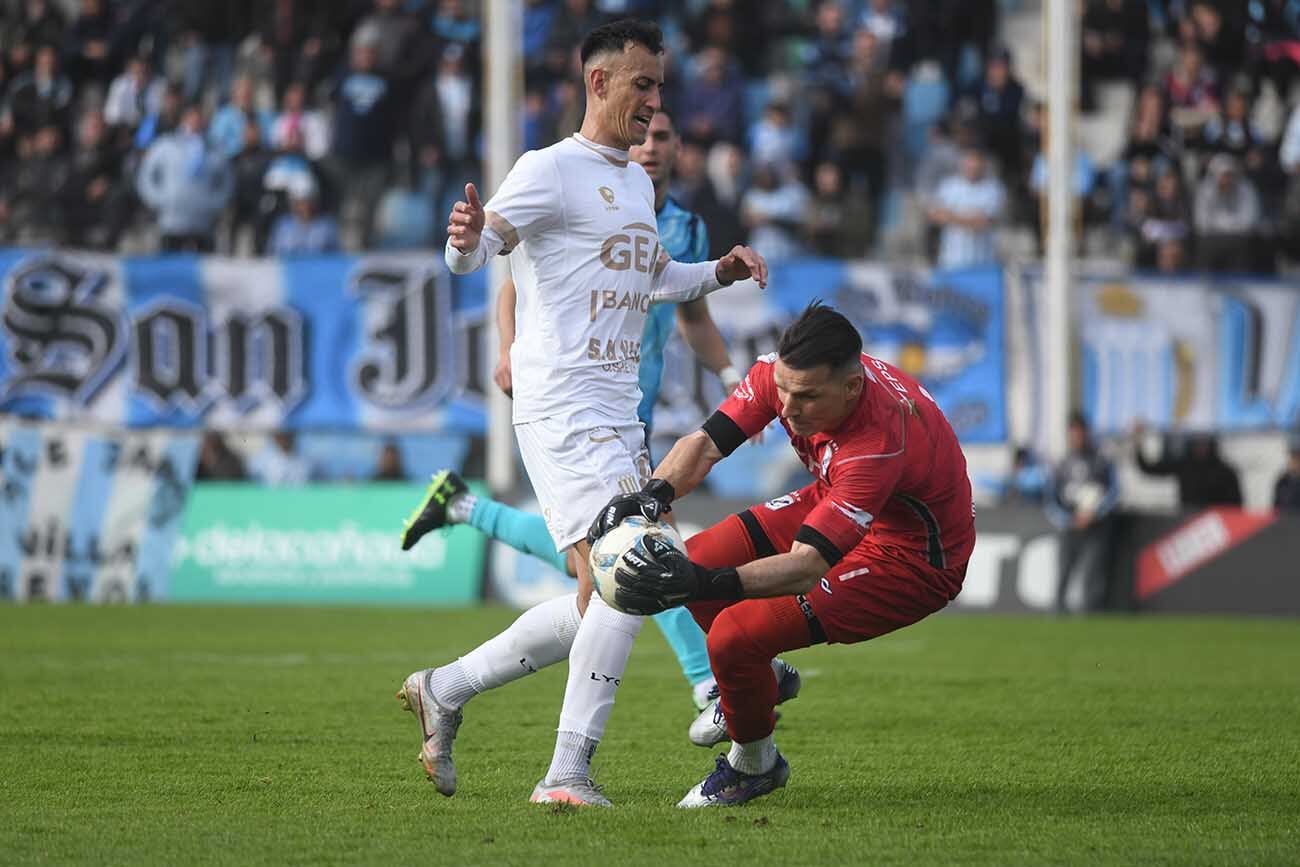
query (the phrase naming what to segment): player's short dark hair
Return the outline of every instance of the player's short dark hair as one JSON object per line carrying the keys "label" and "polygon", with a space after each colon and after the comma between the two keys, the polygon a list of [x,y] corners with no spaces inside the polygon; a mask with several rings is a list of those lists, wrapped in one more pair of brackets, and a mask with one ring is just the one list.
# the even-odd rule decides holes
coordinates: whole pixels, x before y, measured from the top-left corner
{"label": "player's short dark hair", "polygon": [[654,22],[635,19],[622,19],[598,26],[588,33],[581,46],[581,62],[585,66],[589,59],[595,55],[607,52],[620,53],[625,50],[629,42],[646,48],[651,54],[658,55],[664,53],[663,35],[658,25]]}
{"label": "player's short dark hair", "polygon": [[815,299],[782,334],[778,347],[778,356],[787,367],[805,371],[825,364],[837,371],[859,362],[863,346],[859,332],[844,315]]}

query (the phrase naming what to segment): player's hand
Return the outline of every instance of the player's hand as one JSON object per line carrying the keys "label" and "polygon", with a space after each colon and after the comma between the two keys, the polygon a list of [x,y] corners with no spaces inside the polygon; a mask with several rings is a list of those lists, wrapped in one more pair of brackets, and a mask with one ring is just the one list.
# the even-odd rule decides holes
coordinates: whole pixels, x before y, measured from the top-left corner
{"label": "player's hand", "polygon": [[719,260],[715,271],[718,281],[724,286],[751,277],[756,280],[761,288],[766,288],[768,273],[767,264],[760,254],[748,247],[737,245]]}
{"label": "player's hand", "polygon": [[478,247],[485,221],[485,212],[474,184],[468,183],[465,187],[466,201],[457,201],[450,214],[447,232],[451,245],[462,253],[469,253]]}
{"label": "player's hand", "polygon": [[663,514],[671,511],[671,502],[675,495],[675,491],[669,483],[661,479],[652,479],[639,492],[617,495],[601,510],[590,527],[586,537],[588,544],[592,545],[612,529],[628,517],[640,516],[651,522],[657,522]]}
{"label": "player's hand", "polygon": [[502,352],[499,360],[493,374],[494,381],[497,385],[508,397],[512,397],[512,370],[509,349]]}
{"label": "player's hand", "polygon": [[640,538],[635,547],[623,554],[622,561],[624,565],[615,570],[615,600],[619,607],[632,614],[652,615],[687,602],[704,599],[740,599],[741,586],[736,569],[707,569],[692,562],[666,538],[652,533]]}

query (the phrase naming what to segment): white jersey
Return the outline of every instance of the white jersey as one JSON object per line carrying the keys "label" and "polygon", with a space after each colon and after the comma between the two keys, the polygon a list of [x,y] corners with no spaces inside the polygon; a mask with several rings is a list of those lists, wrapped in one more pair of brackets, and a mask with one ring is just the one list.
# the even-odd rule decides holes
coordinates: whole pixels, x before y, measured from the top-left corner
{"label": "white jersey", "polygon": [[513,419],[516,425],[586,409],[617,423],[634,422],[641,395],[638,385],[640,343],[650,303],[690,300],[718,288],[714,263],[674,264],[658,243],[652,183],[640,165],[629,162],[627,152],[601,146],[576,134],[549,147],[523,154],[485,207],[486,222],[478,248],[464,256],[448,243],[446,260],[453,273],[473,271],[500,251],[509,251],[512,275],[517,288],[516,337],[511,353],[514,398]]}

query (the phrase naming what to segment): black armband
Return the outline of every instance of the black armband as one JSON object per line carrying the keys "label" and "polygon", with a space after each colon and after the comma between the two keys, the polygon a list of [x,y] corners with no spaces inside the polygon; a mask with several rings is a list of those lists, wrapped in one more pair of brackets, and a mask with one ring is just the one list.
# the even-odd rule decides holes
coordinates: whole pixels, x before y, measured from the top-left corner
{"label": "black armband", "polygon": [[845,556],[827,537],[811,526],[804,524],[798,530],[793,540],[808,545],[816,549],[829,566],[834,566]]}
{"label": "black armband", "polygon": [[748,439],[744,432],[731,418],[721,411],[715,411],[706,421],[701,429],[707,434],[724,457],[729,455],[733,452]]}

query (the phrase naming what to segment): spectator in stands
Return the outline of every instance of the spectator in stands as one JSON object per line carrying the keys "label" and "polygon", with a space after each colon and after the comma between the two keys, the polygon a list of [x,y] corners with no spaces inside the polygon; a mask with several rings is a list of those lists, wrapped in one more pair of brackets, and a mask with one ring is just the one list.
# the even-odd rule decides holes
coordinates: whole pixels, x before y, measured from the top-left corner
{"label": "spectator in stands", "polygon": [[1273,502],[1274,508],[1283,511],[1300,513],[1300,434],[1292,436],[1288,449],[1288,460],[1284,470],[1275,483]]}
{"label": "spectator in stands", "polygon": [[1241,88],[1234,88],[1228,92],[1221,113],[1210,118],[1203,129],[1200,144],[1205,151],[1212,153],[1226,153],[1243,161],[1251,150],[1260,150],[1266,146],[1265,138],[1249,117],[1250,107],[1249,94]]}
{"label": "spectator in stands", "polygon": [[1260,218],[1258,195],[1250,181],[1242,176],[1239,163],[1229,154],[1218,154],[1210,162],[1208,170],[1197,191],[1194,211],[1200,263],[1207,270],[1221,272],[1241,272],[1247,270],[1251,260],[1251,242]]}
{"label": "spectator in stands", "polygon": [[879,50],[877,37],[867,29],[860,29],[854,35],[851,59],[844,75],[830,127],[830,152],[845,173],[848,186],[852,189],[866,188],[872,213],[879,216],[885,189],[887,145],[894,131],[894,120],[901,101],[905,79],[896,71],[888,69],[886,59]]}
{"label": "spectator in stands", "polygon": [[[22,0],[12,5],[17,7],[17,21],[12,25],[13,31],[5,41],[11,46],[61,45],[67,30],[66,19],[58,3],[47,0]],[[26,65],[27,61],[20,56],[10,60],[13,65],[21,67]]]}
{"label": "spectator in stands", "polygon": [[302,81],[310,88],[319,82],[337,62],[341,43],[339,35],[347,32],[346,20],[354,14],[354,4],[306,0],[267,0],[258,4],[255,12],[257,32],[263,54],[270,60],[272,77],[276,94],[282,96],[292,81]]}
{"label": "spectator in stands", "polygon": [[441,44],[456,43],[462,46],[466,51],[472,67],[477,69],[477,58],[481,34],[481,27],[477,10],[471,8],[465,0],[437,0],[436,9],[431,22],[431,28],[434,36]]}
{"label": "spectator in stands", "polygon": [[275,193],[268,193],[264,183],[273,155],[263,142],[256,125],[248,124],[243,128],[243,147],[231,162],[234,184],[230,230],[231,234],[226,245],[227,249],[236,253],[242,249],[245,236],[250,238],[249,245],[254,255],[264,254],[276,203]]}
{"label": "spectator in stands", "polygon": [[337,223],[332,217],[319,213],[318,202],[318,192],[313,181],[295,177],[288,190],[290,212],[279,217],[272,231],[268,252],[273,256],[281,256],[328,253],[337,251],[340,247]]}
{"label": "spectator in stands", "polygon": [[1086,417],[1076,410],[1068,422],[1068,453],[1053,472],[1045,503],[1047,517],[1062,533],[1061,562],[1056,604],[1058,612],[1066,611],[1070,586],[1080,585],[1084,611],[1098,609],[1104,602],[1112,526],[1109,518],[1119,501],[1117,478],[1112,462],[1100,452],[1094,443]]}
{"label": "spectator in stands", "polygon": [[929,219],[940,228],[939,266],[945,268],[961,268],[995,264],[997,260],[994,236],[994,230],[1003,213],[1006,198],[1003,184],[987,172],[985,156],[978,149],[970,148],[964,152],[959,173],[950,176],[942,182],[928,210]]}
{"label": "spectator in stands", "polygon": [[1026,446],[1018,446],[1014,452],[1010,469],[1003,476],[982,478],[981,482],[996,496],[998,504],[1002,506],[1023,505],[1042,506],[1049,481],[1049,471],[1039,461],[1033,450]]}
{"label": "spectator in stands", "polygon": [[1150,433],[1143,424],[1134,425],[1135,457],[1139,470],[1145,474],[1155,476],[1173,476],[1177,480],[1179,505],[1186,510],[1218,505],[1241,506],[1243,501],[1237,471],[1219,455],[1217,438],[1210,434],[1196,434],[1187,438],[1181,449],[1167,437],[1161,438],[1158,434]]}
{"label": "spectator in stands", "polygon": [[377,482],[401,482],[407,480],[407,476],[403,463],[400,449],[395,441],[389,440],[383,444],[377,460],[377,467],[370,480]]}
{"label": "spectator in stands", "polygon": [[225,158],[209,145],[203,133],[204,119],[201,106],[191,105],[184,110],[178,130],[160,137],[149,147],[140,166],[137,179],[137,189],[142,201],[157,213],[162,251],[209,252],[213,250],[216,224],[233,192],[233,175]]}
{"label": "spectator in stands", "polygon": [[1012,73],[1010,52],[1003,48],[991,56],[987,63],[984,75],[979,84],[959,97],[959,101],[968,101],[975,106],[981,137],[1008,177],[1021,172],[1021,115],[1025,89]]}
{"label": "spectator in stands", "polygon": [[368,242],[374,207],[386,184],[398,107],[390,83],[376,71],[376,47],[371,36],[360,34],[351,45],[349,67],[334,89],[334,125],[332,139],[333,174],[344,195],[344,217],[356,222],[362,245]]}
{"label": "spectator in stands", "polygon": [[1081,26],[1082,56],[1080,71],[1080,101],[1082,110],[1089,112],[1096,110],[1096,86],[1098,82],[1122,80],[1130,82],[1136,87],[1145,79],[1150,39],[1147,0],[1087,0]]}
{"label": "spectator in stands", "polygon": [[1214,72],[1219,81],[1226,84],[1230,77],[1243,66],[1245,47],[1244,35],[1238,24],[1238,10],[1233,10],[1232,18],[1226,18],[1222,6],[1228,9],[1237,4],[1228,4],[1221,0],[1195,0],[1182,24],[1184,37],[1194,39],[1200,48],[1207,64]]}
{"label": "spectator in stands", "polygon": [[231,449],[220,432],[215,430],[209,430],[204,433],[201,443],[195,476],[196,481],[245,481],[248,477],[242,458]]}
{"label": "spectator in stands", "polygon": [[470,164],[475,157],[474,144],[476,132],[481,123],[480,104],[475,83],[467,68],[464,46],[452,43],[442,50],[436,71],[417,96],[415,109],[411,112],[412,122],[426,129],[412,128],[412,136],[438,147],[444,171],[447,175],[458,177],[471,173]]}
{"label": "spectator in stands", "polygon": [[104,117],[109,126],[132,133],[148,115],[160,112],[166,81],[151,75],[147,59],[142,56],[134,56],[127,61],[124,71],[112,80],[104,106]]}
{"label": "spectator in stands", "polygon": [[71,246],[112,250],[126,221],[129,204],[129,188],[120,182],[121,151],[112,142],[103,114],[95,109],[84,114],[79,125],[77,146],[69,158],[69,170],[66,181],[58,192],[61,209],[62,242]]}
{"label": "spectator in stands", "polygon": [[685,137],[708,145],[718,141],[737,143],[741,141],[742,119],[742,79],[731,67],[731,62],[723,50],[715,46],[709,46],[702,50],[696,58],[695,69],[689,73],[678,106]]}
{"label": "spectator in stands", "polygon": [[63,136],[61,127],[53,123],[47,123],[37,129],[30,139],[29,153],[15,164],[13,183],[12,218],[18,233],[26,232],[35,238],[57,236],[61,230],[58,209],[50,206],[51,193],[62,188],[66,184],[70,166],[62,153]]}
{"label": "spectator in stands", "polygon": [[1156,266],[1158,248],[1165,240],[1181,241],[1185,253],[1191,234],[1191,212],[1179,172],[1171,167],[1166,167],[1158,173],[1152,192],[1148,193],[1145,188],[1132,188],[1129,199],[1130,225],[1134,230],[1137,246],[1136,263],[1139,268],[1152,268]]}
{"label": "spectator in stands", "polygon": [[179,123],[184,106],[181,88],[177,83],[165,82],[156,107],[152,107],[136,129],[133,141],[134,148],[139,151],[147,150],[159,137],[173,131]]}
{"label": "spectator in stands", "polygon": [[764,251],[764,256],[770,263],[794,257],[800,252],[800,227],[808,202],[808,192],[796,178],[793,166],[760,163],[755,165],[751,185],[741,200],[741,215],[752,245]]}
{"label": "spectator in stands", "polygon": [[375,71],[386,79],[399,95],[399,101],[405,101],[401,95],[409,96],[412,89],[428,63],[430,38],[415,14],[402,8],[401,0],[371,0],[372,10],[359,23],[354,38],[371,38],[375,46]]}
{"label": "spectator in stands", "polygon": [[1186,140],[1195,140],[1204,124],[1216,115],[1219,109],[1219,92],[1214,72],[1205,66],[1202,51],[1195,41],[1187,41],[1180,46],[1177,63],[1166,76],[1164,84],[1164,96],[1170,111],[1170,120]]}
{"label": "spectator in stands", "polygon": [[113,19],[103,0],[80,0],[79,13],[66,32],[64,43],[64,53],[67,60],[67,70],[71,78],[79,82],[94,82],[102,86],[107,84],[113,69],[113,60],[111,53],[113,30]]}
{"label": "spectator in stands", "polygon": [[1280,208],[1279,233],[1282,237],[1287,255],[1293,260],[1300,261],[1300,103],[1296,104],[1288,120],[1278,153],[1278,161],[1281,169],[1286,175],[1284,199]]}
{"label": "spectator in stands", "polygon": [[272,155],[261,180],[263,191],[260,207],[269,227],[280,216],[289,212],[290,190],[313,188],[318,196],[318,203],[327,211],[335,210],[336,200],[333,189],[329,184],[329,176],[320,166],[308,158],[304,152],[304,142],[301,130],[290,129],[280,147]]}
{"label": "spectator in stands", "polygon": [[775,163],[780,164],[797,162],[802,159],[805,150],[800,131],[795,127],[789,106],[783,102],[773,101],[764,110],[762,117],[749,131],[749,149],[751,157],[755,162]]}
{"label": "spectator in stands", "polygon": [[62,134],[69,128],[74,93],[72,83],[60,70],[58,53],[56,47],[47,44],[39,47],[35,53],[35,61],[32,71],[15,77],[7,94],[7,108],[19,137],[49,125],[57,126]]}
{"label": "spectator in stands", "polygon": [[292,131],[296,129],[301,132],[304,154],[313,161],[320,161],[328,155],[330,146],[330,130],[328,121],[321,112],[308,106],[307,87],[303,81],[294,81],[287,86],[283,93],[280,112],[272,124],[270,141],[273,148],[283,148]]}
{"label": "spectator in stands", "polygon": [[269,140],[272,120],[269,112],[254,107],[254,81],[248,76],[242,75],[234,79],[230,91],[230,99],[214,113],[208,129],[208,139],[212,146],[227,159],[233,159],[244,147],[244,128],[249,125],[254,126],[263,140]]}
{"label": "spectator in stands", "polygon": [[201,99],[205,88],[215,90],[218,100],[224,102],[228,96],[234,69],[238,43],[252,30],[256,0],[172,0],[184,47],[184,98],[188,103]]}
{"label": "spectator in stands", "polygon": [[869,254],[874,238],[874,220],[864,193],[846,190],[842,173],[836,164],[828,161],[818,164],[814,172],[814,184],[813,193],[803,220],[805,244],[809,253],[820,256],[854,259],[863,258]]}
{"label": "spectator in stands", "polygon": [[314,480],[318,474],[310,461],[297,452],[296,434],[289,431],[279,431],[272,436],[252,460],[250,467],[252,477],[262,484],[273,487],[291,487],[304,485]]}

